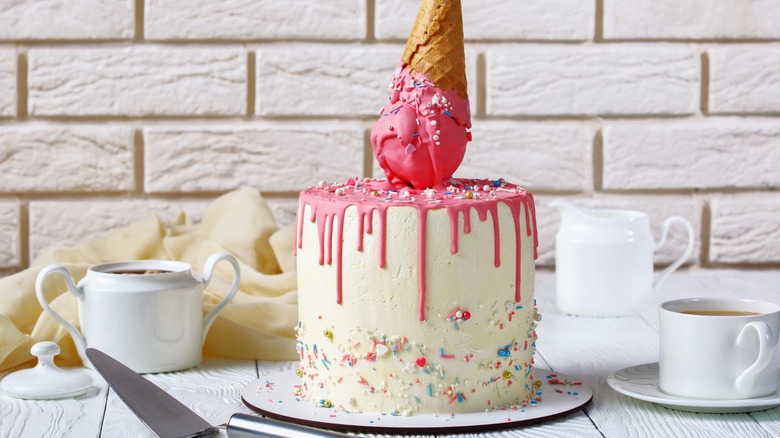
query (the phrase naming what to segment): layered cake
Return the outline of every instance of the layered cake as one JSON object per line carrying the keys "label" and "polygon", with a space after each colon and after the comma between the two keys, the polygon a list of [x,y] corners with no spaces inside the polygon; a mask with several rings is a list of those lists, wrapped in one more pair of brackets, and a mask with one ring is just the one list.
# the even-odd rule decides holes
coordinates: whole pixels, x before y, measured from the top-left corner
{"label": "layered cake", "polygon": [[475,412],[533,403],[539,391],[533,371],[537,315],[534,303],[534,264],[537,244],[534,203],[531,193],[502,179],[460,179],[452,177],[464,155],[471,125],[466,86],[460,1],[426,0],[422,5],[401,62],[392,78],[390,100],[381,112],[371,136],[374,153],[387,178],[351,178],[343,182],[323,182],[300,193],[296,245],[298,275],[299,321],[297,332],[300,384],[295,387],[300,397],[327,408],[398,415]]}

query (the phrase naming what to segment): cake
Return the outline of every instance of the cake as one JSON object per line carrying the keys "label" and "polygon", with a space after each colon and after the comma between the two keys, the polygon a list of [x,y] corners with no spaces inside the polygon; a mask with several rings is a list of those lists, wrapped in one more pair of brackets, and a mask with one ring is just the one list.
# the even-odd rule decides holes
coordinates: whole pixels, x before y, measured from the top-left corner
{"label": "cake", "polygon": [[297,328],[300,384],[295,389],[299,397],[325,408],[396,415],[476,412],[535,403],[539,392],[533,369],[537,315],[534,299],[534,262],[536,258],[537,239],[534,201],[531,193],[500,178],[464,179],[452,177],[463,158],[471,127],[466,84],[460,1],[424,0],[401,61],[392,78],[390,100],[382,110],[371,134],[372,147],[386,178],[350,178],[342,182],[322,182],[300,193],[295,246],[298,274],[299,322]]}

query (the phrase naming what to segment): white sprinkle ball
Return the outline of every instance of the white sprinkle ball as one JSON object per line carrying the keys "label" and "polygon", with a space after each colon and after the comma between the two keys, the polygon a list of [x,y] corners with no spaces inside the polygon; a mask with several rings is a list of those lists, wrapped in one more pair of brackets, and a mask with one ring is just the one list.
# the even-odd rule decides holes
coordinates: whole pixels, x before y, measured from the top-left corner
{"label": "white sprinkle ball", "polygon": [[437,121],[435,120],[431,120],[430,124],[431,126],[435,126],[437,125]]}

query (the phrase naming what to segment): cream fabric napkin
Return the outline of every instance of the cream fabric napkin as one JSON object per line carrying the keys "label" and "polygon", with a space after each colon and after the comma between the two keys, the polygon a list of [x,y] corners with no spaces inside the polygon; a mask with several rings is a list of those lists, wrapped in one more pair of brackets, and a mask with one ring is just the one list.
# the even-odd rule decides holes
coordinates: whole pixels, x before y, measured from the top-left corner
{"label": "cream fabric napkin", "polygon": [[[112,261],[143,259],[179,260],[191,264],[195,273],[200,273],[207,258],[215,252],[226,251],[238,259],[241,269],[241,282],[237,295],[215,320],[208,334],[204,347],[204,355],[238,359],[291,360],[296,359],[294,327],[297,321],[297,300],[293,226],[278,229],[271,210],[256,189],[245,188],[224,195],[209,205],[200,223],[194,225],[183,212],[167,225],[154,215],[70,248],[53,248],[38,257],[27,270],[0,279],[0,371],[16,366],[32,359],[29,348],[36,342],[47,340],[58,342],[62,351],[56,363],[63,365],[77,365],[81,363],[71,337],[64,328],[43,311],[37,300],[34,287],[37,274],[46,264],[59,263],[67,267],[77,283],[84,276],[90,265]],[[60,275],[47,278],[44,292],[54,309],[78,328],[77,299],[68,291]],[[227,292],[231,283],[232,271],[227,263],[218,263],[212,280],[204,293],[204,313],[214,307]]]}

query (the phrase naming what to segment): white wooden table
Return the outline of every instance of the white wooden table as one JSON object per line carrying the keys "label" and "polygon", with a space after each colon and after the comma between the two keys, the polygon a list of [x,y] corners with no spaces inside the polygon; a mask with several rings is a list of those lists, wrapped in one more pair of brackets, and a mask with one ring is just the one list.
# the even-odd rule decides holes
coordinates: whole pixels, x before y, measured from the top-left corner
{"label": "white wooden table", "polygon": [[[607,385],[606,378],[610,373],[630,366],[657,361],[658,324],[657,303],[676,298],[712,296],[742,297],[780,302],[780,271],[728,271],[695,270],[672,275],[653,302],[637,316],[617,318],[591,318],[567,316],[556,311],[554,304],[554,274],[540,271],[537,275],[537,301],[543,317],[538,329],[537,366],[578,377],[593,390],[593,401],[587,408],[558,420],[535,426],[466,436],[505,437],[573,437],[622,437],[675,436],[698,437],[780,437],[780,408],[745,414],[700,414],[672,410],[617,394]],[[58,401],[26,401],[0,396],[0,437],[155,437],[153,433],[131,413],[98,375],[93,373],[97,383],[89,393],[78,398]],[[188,371],[147,376],[153,381],[190,407],[212,424],[224,424],[234,412],[252,413],[241,401],[240,394],[245,385],[273,370],[293,369],[296,364],[206,359],[201,366]]]}

